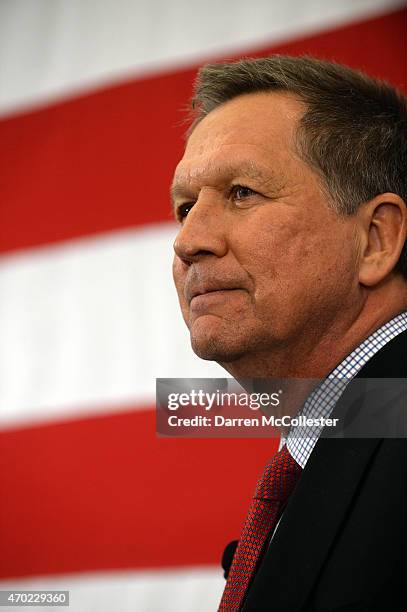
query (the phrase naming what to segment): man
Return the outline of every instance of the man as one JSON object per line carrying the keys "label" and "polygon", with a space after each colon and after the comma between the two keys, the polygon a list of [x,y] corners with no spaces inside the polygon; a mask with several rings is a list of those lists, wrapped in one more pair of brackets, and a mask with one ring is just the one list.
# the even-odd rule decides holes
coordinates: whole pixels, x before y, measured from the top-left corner
{"label": "man", "polygon": [[[193,349],[201,358],[217,361],[236,379],[259,377],[300,378],[407,377],[407,264],[406,101],[389,86],[344,67],[312,58],[275,57],[205,66],[198,75],[193,106],[195,114],[183,158],[176,169],[172,190],[175,214],[181,226],[175,242],[174,277],[183,316],[189,329]],[[400,439],[338,439],[300,440],[290,432],[256,489],[275,488],[276,474],[285,473],[287,490],[278,502],[256,493],[236,551],[219,610],[293,612],[297,610],[406,610],[407,443]],[[309,399],[322,415],[329,416],[340,398],[320,395]]]}

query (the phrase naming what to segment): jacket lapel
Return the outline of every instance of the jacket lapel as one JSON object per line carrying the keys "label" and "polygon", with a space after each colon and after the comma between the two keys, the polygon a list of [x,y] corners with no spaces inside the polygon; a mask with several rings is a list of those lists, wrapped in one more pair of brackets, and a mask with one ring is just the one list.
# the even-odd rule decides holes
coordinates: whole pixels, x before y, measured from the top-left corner
{"label": "jacket lapel", "polygon": [[[271,603],[273,612],[295,612],[302,609],[315,583],[326,558],[358,490],[359,485],[381,443],[382,439],[337,439],[321,438],[317,443],[284,512],[277,530],[258,570],[243,607],[244,612],[255,612],[269,611]],[[358,377],[406,377],[407,331],[396,337],[375,355],[361,370]],[[338,406],[346,403],[350,397],[351,389],[343,394]]]}
{"label": "jacket lapel", "polygon": [[273,604],[273,612],[286,611],[294,612],[301,609],[314,584],[347,511],[357,491],[358,485],[373,456],[381,441],[376,439],[320,439],[317,444],[306,466],[295,491],[291,498],[250,590],[243,611],[260,611],[270,609],[270,600]]}

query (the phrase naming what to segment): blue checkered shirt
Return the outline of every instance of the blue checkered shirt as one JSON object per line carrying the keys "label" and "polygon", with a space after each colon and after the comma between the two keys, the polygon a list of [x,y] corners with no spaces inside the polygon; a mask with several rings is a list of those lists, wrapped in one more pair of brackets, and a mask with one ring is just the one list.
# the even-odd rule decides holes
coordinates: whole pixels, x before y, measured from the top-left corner
{"label": "blue checkered shirt", "polygon": [[[398,315],[375,331],[346,357],[309,396],[302,408],[300,414],[316,418],[320,417],[329,418],[335,406],[350,380],[354,378],[364,365],[382,348],[391,340],[399,334],[407,330],[407,311]],[[303,428],[293,427],[286,437],[282,437],[280,441],[280,450],[286,443],[289,452],[299,465],[304,468],[318,439],[318,434],[313,427],[312,435],[307,436]],[[319,433],[323,430],[321,426]]]}

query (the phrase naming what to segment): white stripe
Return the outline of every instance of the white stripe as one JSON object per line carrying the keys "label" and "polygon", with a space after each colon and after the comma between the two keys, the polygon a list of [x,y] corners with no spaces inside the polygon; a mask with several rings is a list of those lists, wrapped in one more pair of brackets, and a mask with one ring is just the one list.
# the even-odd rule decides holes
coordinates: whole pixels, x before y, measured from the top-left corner
{"label": "white stripe", "polygon": [[151,405],[155,399],[155,377],[199,377],[224,376],[224,370],[215,364],[199,360],[190,349],[188,333],[181,316],[171,274],[172,244],[176,229],[175,224],[167,223],[146,229],[116,232],[94,238],[81,239],[55,246],[30,250],[2,257],[0,261],[0,422],[3,426],[21,421],[35,421],[103,409],[128,405]]}
{"label": "white stripe", "polygon": [[342,0],[336,3],[323,0],[287,0],[283,2],[274,0],[205,0],[153,0],[149,2],[137,2],[126,0],[86,0],[2,0],[0,7],[0,112],[8,113],[119,80],[132,78],[143,73],[186,64],[208,58],[249,50],[256,46],[274,43],[281,40],[372,16],[404,5],[403,0]]}
{"label": "white stripe", "polygon": [[[217,609],[224,585],[220,569],[199,569],[172,570],[151,572],[104,572],[89,574],[4,581],[0,581],[0,590],[70,590],[70,608],[59,608],[63,610],[67,609],[71,612],[88,612],[92,611],[103,612],[212,612]],[[6,606],[2,610],[12,612],[17,608]]]}

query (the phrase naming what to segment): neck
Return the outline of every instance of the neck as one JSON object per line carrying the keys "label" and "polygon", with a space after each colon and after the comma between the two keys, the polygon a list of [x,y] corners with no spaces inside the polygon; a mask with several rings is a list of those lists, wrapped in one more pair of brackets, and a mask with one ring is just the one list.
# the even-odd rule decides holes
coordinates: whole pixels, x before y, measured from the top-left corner
{"label": "neck", "polygon": [[400,288],[395,285],[393,293],[389,288],[375,288],[374,293],[367,290],[365,298],[356,310],[331,322],[329,326],[321,332],[311,328],[307,329],[302,338],[277,342],[271,349],[245,355],[232,362],[220,364],[236,379],[251,378],[308,378],[320,379],[325,377],[354,349],[376,330],[395,316],[407,309],[407,291],[404,279],[401,286],[402,291],[395,291]]}

